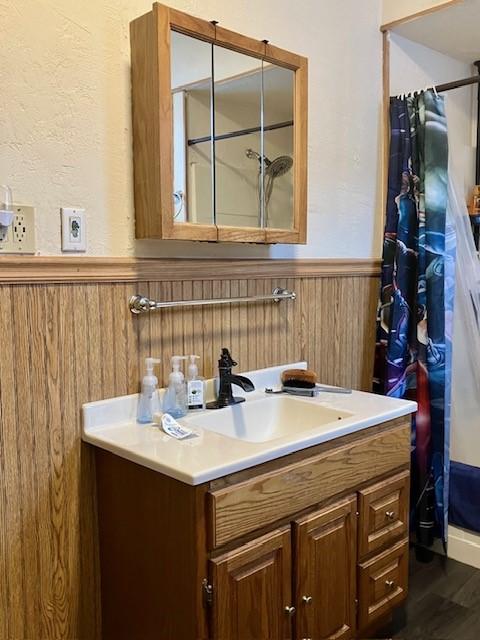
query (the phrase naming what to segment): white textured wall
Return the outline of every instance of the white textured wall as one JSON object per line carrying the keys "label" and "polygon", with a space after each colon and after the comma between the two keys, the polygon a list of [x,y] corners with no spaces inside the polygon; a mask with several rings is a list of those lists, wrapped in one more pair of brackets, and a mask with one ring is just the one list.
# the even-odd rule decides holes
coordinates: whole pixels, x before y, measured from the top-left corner
{"label": "white textured wall", "polygon": [[[397,35],[391,33],[390,40],[390,87],[392,95],[424,88],[428,85],[439,84],[471,76],[474,72],[471,66],[463,62],[447,56]],[[448,123],[450,156],[455,165],[456,173],[462,182],[465,195],[469,195],[475,181],[475,135],[472,117],[473,95],[472,85],[445,93],[446,110]]]}
{"label": "white textured wall", "polygon": [[382,24],[386,24],[415,14],[424,10],[450,3],[450,0],[383,0],[382,19]]}
{"label": "white textured wall", "polygon": [[308,56],[310,63],[309,128],[309,241],[308,247],[259,247],[134,240],[131,145],[129,61],[129,21],[150,9],[150,0],[1,0],[0,11],[0,181],[12,184],[18,202],[36,205],[38,214],[38,248],[43,255],[60,253],[59,207],[69,205],[84,206],[88,213],[88,253],[98,255],[203,256],[301,256],[378,256],[381,236],[378,209],[381,40],[378,30],[381,16],[381,0],[368,0],[368,8],[357,0],[303,0],[295,4],[288,0],[202,0],[171,0],[171,5],[206,19],[217,19],[224,26],[257,38],[267,38],[277,45]]}

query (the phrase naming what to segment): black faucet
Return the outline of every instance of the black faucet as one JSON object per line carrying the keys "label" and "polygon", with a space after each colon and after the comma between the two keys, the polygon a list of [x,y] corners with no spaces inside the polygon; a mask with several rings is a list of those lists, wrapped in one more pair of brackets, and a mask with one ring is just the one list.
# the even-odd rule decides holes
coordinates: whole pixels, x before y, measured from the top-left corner
{"label": "black faucet", "polygon": [[232,374],[232,367],[237,366],[237,362],[233,360],[227,348],[222,348],[222,352],[218,362],[219,374],[219,388],[217,400],[206,404],[208,409],[218,409],[244,402],[245,398],[233,396],[232,388],[232,384],[237,385],[247,392],[254,391],[255,388],[251,380],[243,376]]}

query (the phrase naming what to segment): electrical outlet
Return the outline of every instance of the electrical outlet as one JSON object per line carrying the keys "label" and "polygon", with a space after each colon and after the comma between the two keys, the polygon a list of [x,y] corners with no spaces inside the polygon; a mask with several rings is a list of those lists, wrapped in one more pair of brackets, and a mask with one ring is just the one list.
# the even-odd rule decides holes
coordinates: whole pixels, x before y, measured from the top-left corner
{"label": "electrical outlet", "polygon": [[12,253],[13,249],[11,241],[12,233],[12,226],[0,226],[0,253]]}
{"label": "electrical outlet", "polygon": [[36,250],[35,215],[35,208],[31,206],[21,205],[14,205],[15,215],[11,226],[7,227],[0,227],[0,253],[7,253],[34,254]]}
{"label": "electrical outlet", "polygon": [[75,252],[82,252],[86,251],[86,230],[85,209],[75,208],[69,208],[63,207],[61,210],[62,234],[62,251]]}

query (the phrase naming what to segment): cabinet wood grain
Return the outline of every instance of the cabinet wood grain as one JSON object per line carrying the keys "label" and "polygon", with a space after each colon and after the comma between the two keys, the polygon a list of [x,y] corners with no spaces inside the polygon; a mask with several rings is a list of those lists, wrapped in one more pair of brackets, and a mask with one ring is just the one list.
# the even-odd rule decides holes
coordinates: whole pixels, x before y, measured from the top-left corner
{"label": "cabinet wood grain", "polygon": [[96,460],[101,570],[102,640],[158,640],[176,640],[180,638],[207,638],[206,614],[203,605],[201,588],[202,580],[207,574],[207,563],[204,515],[205,486],[190,486],[99,449],[95,449]]}
{"label": "cabinet wood grain", "polygon": [[[261,243],[305,243],[307,222],[307,163],[308,63],[306,58],[268,45],[263,41],[251,38],[155,2],[151,11],[133,21],[130,26],[131,50],[133,145],[136,238],[150,238]],[[173,177],[173,114],[170,71],[171,51],[171,29],[246,55],[268,60],[273,63],[290,69],[295,73],[294,92],[294,113],[293,224],[291,229],[276,229],[217,226],[213,224],[174,223],[172,191]]]}
{"label": "cabinet wood grain", "polygon": [[[410,417],[397,427],[370,435],[350,444],[339,446],[334,442],[331,449],[279,469],[209,493],[211,538],[213,546],[220,546],[238,537],[326,499],[398,467],[409,464]],[[375,466],[370,462],[375,456]]]}
{"label": "cabinet wood grain", "polygon": [[354,637],[356,621],[356,516],[357,496],[353,495],[341,501],[296,520],[293,525],[295,566],[294,573],[295,597],[297,610],[296,625],[296,638],[306,638],[346,640]]}
{"label": "cabinet wood grain", "polygon": [[291,544],[290,527],[273,532],[210,562],[213,591],[212,632],[213,640],[282,640],[292,638],[292,619],[286,608],[292,606],[291,581]]}

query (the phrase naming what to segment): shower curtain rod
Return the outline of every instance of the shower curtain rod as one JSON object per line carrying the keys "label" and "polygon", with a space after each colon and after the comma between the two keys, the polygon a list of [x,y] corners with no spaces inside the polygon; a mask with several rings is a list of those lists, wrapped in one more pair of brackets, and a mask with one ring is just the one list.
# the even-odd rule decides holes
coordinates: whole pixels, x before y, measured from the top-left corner
{"label": "shower curtain rod", "polygon": [[[261,126],[257,126],[255,127],[247,128],[223,134],[216,135],[213,141],[219,141],[251,134],[259,132],[262,130]],[[292,120],[264,126],[263,131],[270,131],[293,126],[294,122]],[[187,140],[188,147],[189,146],[211,141],[211,136],[205,136],[200,138],[195,138]]]}
{"label": "shower curtain rod", "polygon": [[437,92],[444,92],[456,89],[461,87],[480,83],[480,75],[467,78],[435,86]]}
{"label": "shower curtain rod", "polygon": [[[480,75],[454,81],[447,83],[436,85],[430,85],[426,88],[436,90],[437,93],[445,92],[466,86],[480,83]],[[403,95],[407,96],[413,93],[413,92],[403,92],[390,97],[398,97],[399,95]]]}
{"label": "shower curtain rod", "polygon": [[[434,89],[437,93],[445,92],[466,86],[480,83],[480,60],[474,61],[473,65],[477,67],[478,75],[446,83],[435,85],[428,86],[428,88]],[[413,92],[403,92],[399,95],[408,95]],[[391,97],[397,97],[396,95]]]}
{"label": "shower curtain rod", "polygon": [[[478,75],[450,82],[428,87],[434,89],[437,93],[441,93],[445,92],[466,86],[477,84],[480,84],[480,59],[472,63],[477,67]],[[476,185],[480,184],[480,86],[479,89],[477,99],[477,130],[476,161],[476,169],[475,173]],[[408,92],[400,95],[406,96],[412,92]],[[391,97],[399,97],[398,95]]]}

